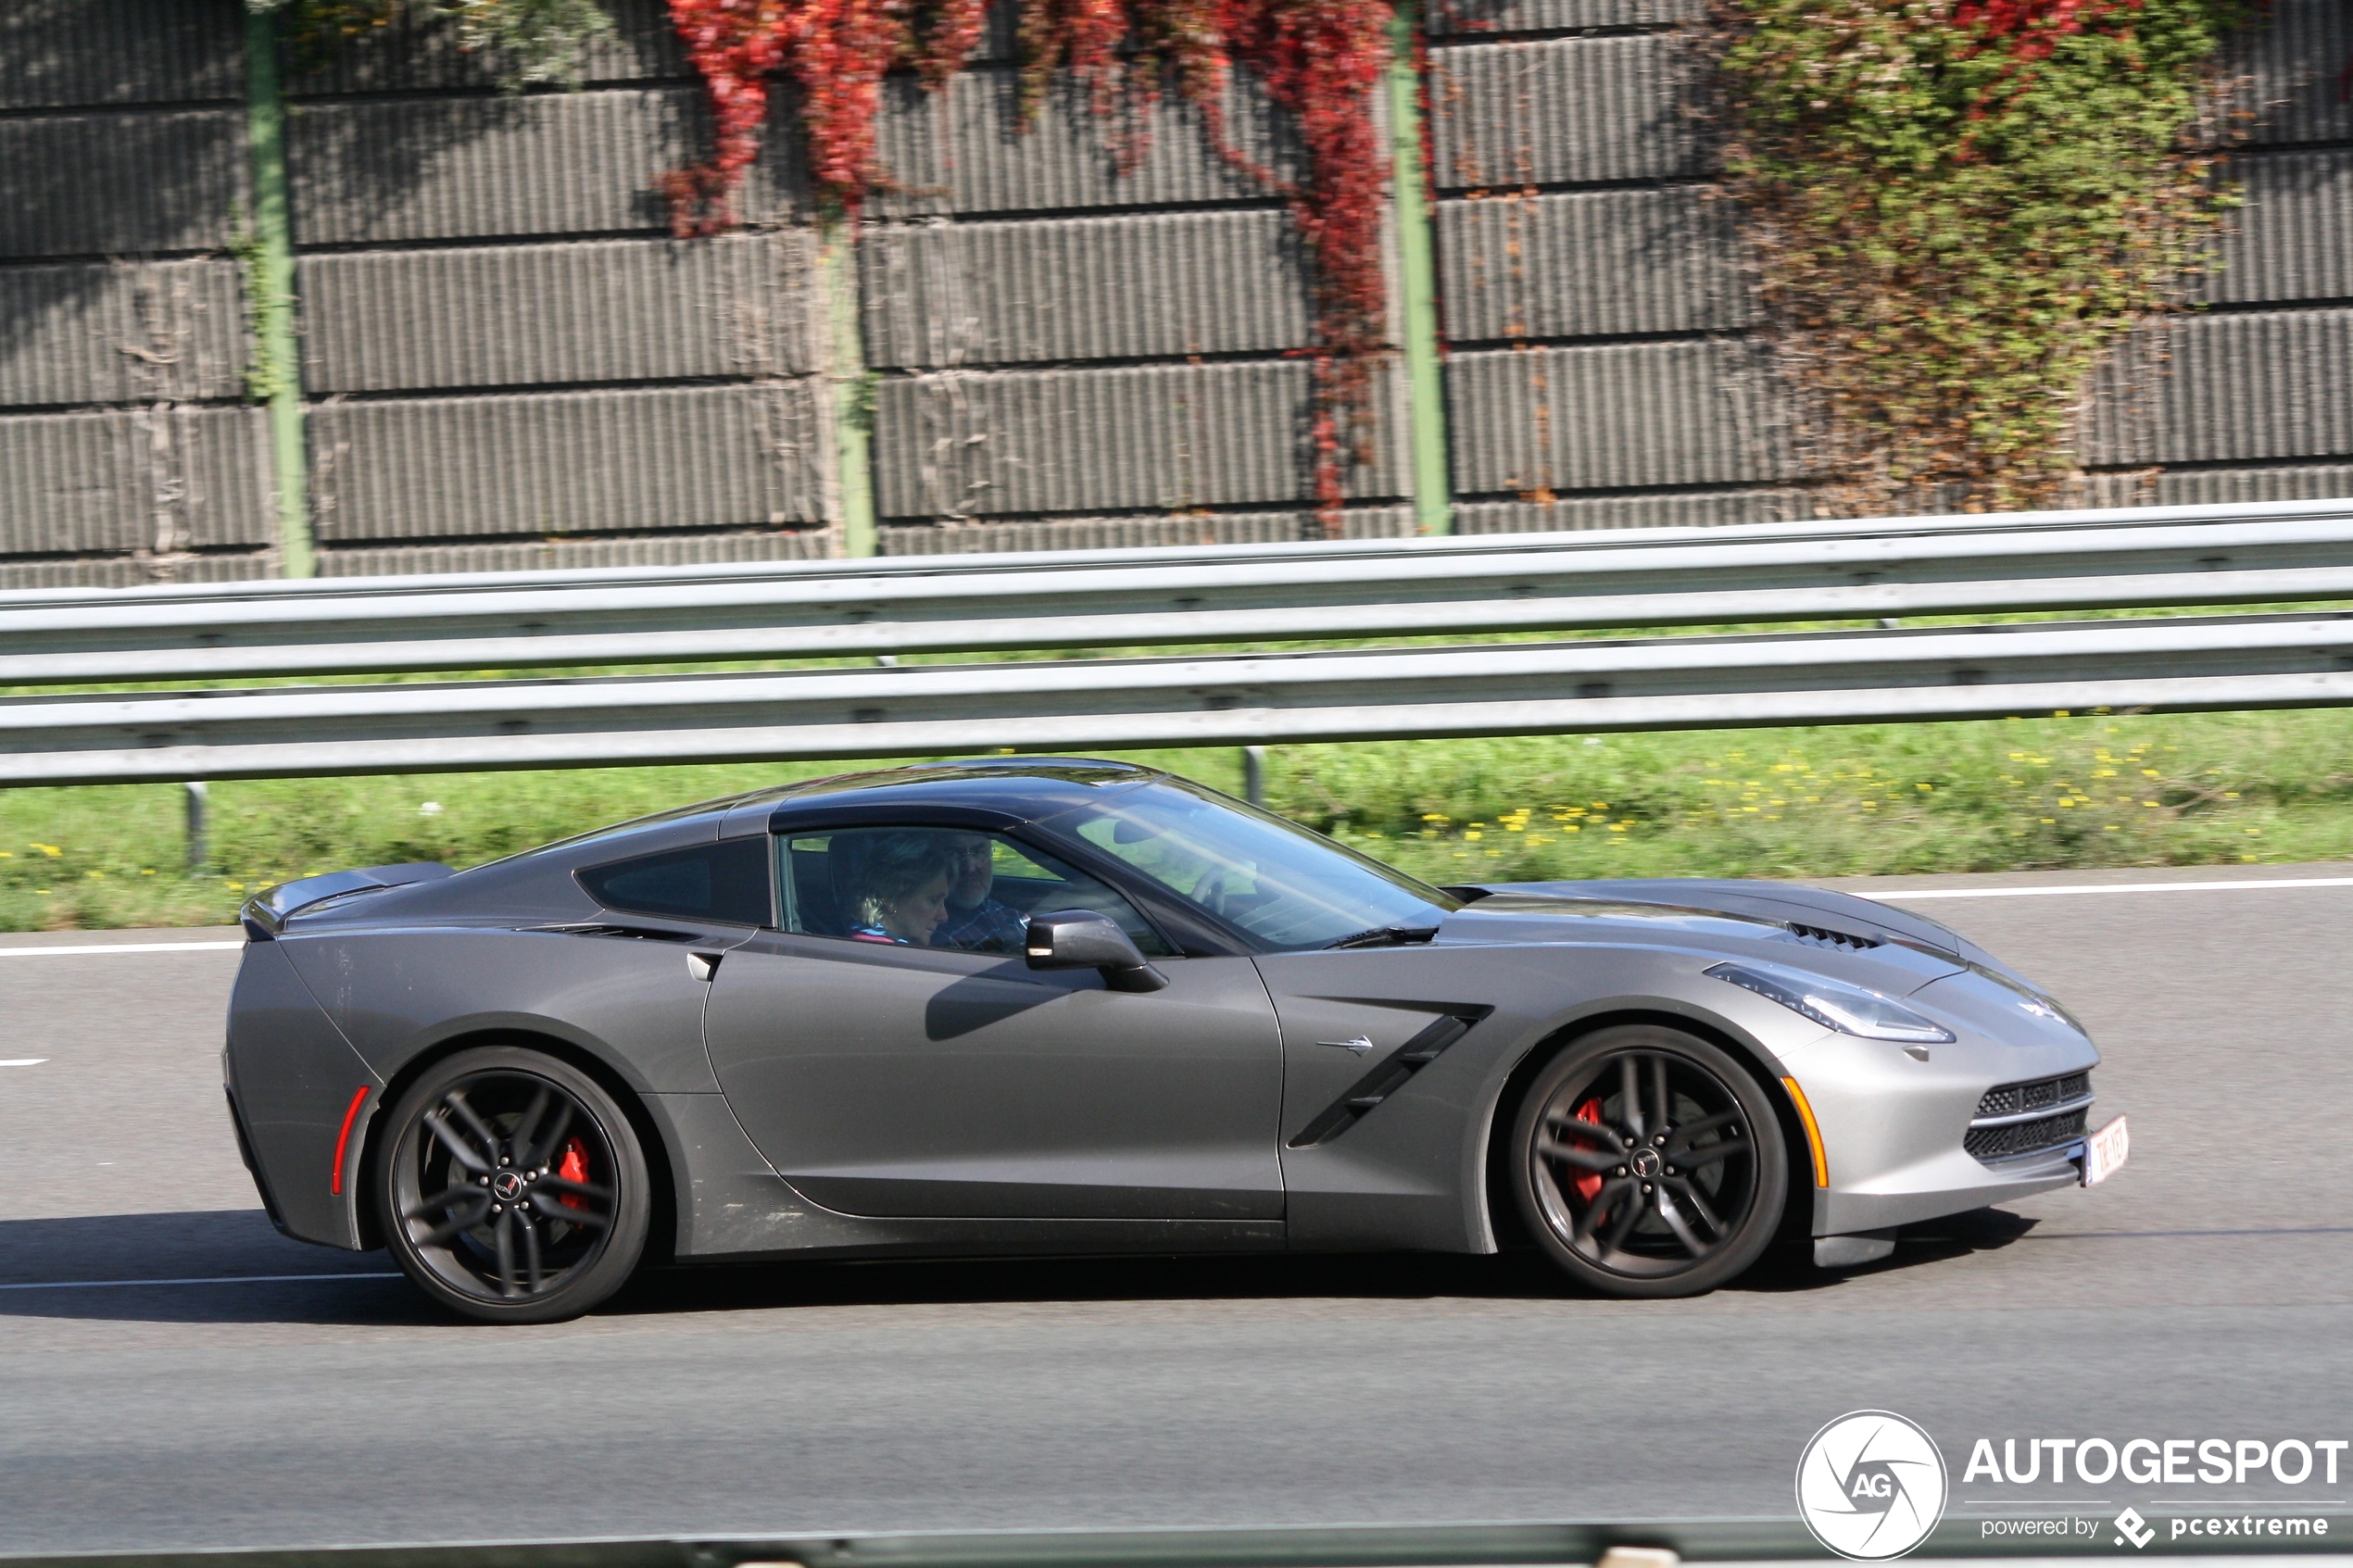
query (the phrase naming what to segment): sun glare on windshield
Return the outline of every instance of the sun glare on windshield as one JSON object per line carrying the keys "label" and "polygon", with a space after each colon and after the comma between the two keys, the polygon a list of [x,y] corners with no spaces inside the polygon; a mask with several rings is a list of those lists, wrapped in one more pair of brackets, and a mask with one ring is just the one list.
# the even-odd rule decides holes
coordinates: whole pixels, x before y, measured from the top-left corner
{"label": "sun glare on windshield", "polygon": [[1450,896],[1295,825],[1197,787],[1168,781],[1121,793],[1110,800],[1044,824],[1107,853],[1197,907],[1277,950],[1316,949],[1380,928],[1428,929],[1461,905]]}

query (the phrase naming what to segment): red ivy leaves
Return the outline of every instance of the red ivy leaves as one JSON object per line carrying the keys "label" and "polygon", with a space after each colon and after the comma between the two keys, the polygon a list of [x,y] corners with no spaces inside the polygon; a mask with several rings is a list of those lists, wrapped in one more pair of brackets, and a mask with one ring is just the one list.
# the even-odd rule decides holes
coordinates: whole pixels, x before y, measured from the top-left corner
{"label": "red ivy leaves", "polygon": [[[809,136],[812,177],[821,191],[855,218],[874,159],[874,124],[883,76],[903,56],[910,37],[901,0],[670,0],[673,20],[706,85],[715,122],[713,158],[706,164],[672,172],[664,180],[674,233],[682,237],[707,235],[734,225],[733,194],[758,153],[760,132],[767,111],[767,76],[787,69],[802,92],[802,112]],[[955,13],[945,32],[974,27],[960,18],[971,6],[950,0]]]}
{"label": "red ivy leaves", "polygon": [[[1326,528],[1337,527],[1348,463],[1364,458],[1370,431],[1370,374],[1385,338],[1379,225],[1388,170],[1373,118],[1373,98],[1388,63],[1391,0],[1021,0],[1024,111],[1035,114],[1055,69],[1069,69],[1086,83],[1098,116],[1126,120],[1113,143],[1123,173],[1147,153],[1150,117],[1165,76],[1198,110],[1221,157],[1285,197],[1312,255],[1315,309],[1315,487]],[[813,177],[823,196],[853,221],[876,181],[874,124],[883,77],[895,64],[912,66],[935,87],[960,69],[982,33],[987,0],[669,0],[673,20],[708,87],[716,125],[712,161],[665,177],[674,232],[683,237],[713,232],[733,223],[732,195],[757,153],[769,73],[786,69],[800,88]],[[1227,133],[1223,102],[1237,58],[1263,81],[1274,104],[1296,116],[1308,169],[1302,181],[1284,181],[1238,152]],[[1118,50],[1132,36],[1142,54],[1124,63]]]}
{"label": "red ivy leaves", "polygon": [[[1089,86],[1096,113],[1108,117],[1117,109],[1123,77],[1116,51],[1129,31],[1127,6],[1120,0],[1023,0],[1019,22],[1019,37],[1025,61],[1022,82],[1022,105],[1025,117],[1033,118],[1042,105],[1051,76],[1058,69],[1068,69]],[[1143,149],[1132,137],[1121,150],[1123,167],[1131,167]]]}
{"label": "red ivy leaves", "polygon": [[[1390,6],[1381,0],[1231,0],[1229,31],[1236,51],[1263,78],[1276,105],[1297,114],[1308,168],[1308,179],[1287,192],[1294,219],[1307,242],[1314,260],[1317,348],[1314,365],[1318,392],[1313,432],[1317,509],[1327,532],[1337,531],[1347,462],[1369,456],[1371,361],[1382,345],[1386,294],[1380,258],[1379,224],[1388,170],[1372,114],[1372,97],[1389,63]],[[1344,443],[1340,427],[1343,416],[1353,427]]]}
{"label": "red ivy leaves", "polygon": [[714,120],[713,158],[707,164],[673,171],[664,177],[663,188],[671,205],[673,232],[680,237],[711,234],[734,223],[732,194],[758,153],[760,130],[767,110],[766,78],[784,62],[787,9],[781,0],[671,0],[672,18],[694,65],[704,80]]}
{"label": "red ivy leaves", "polygon": [[[2106,27],[2116,16],[2140,10],[2142,0],[1960,0],[1952,16],[1956,27],[1977,31],[1981,42],[1969,52],[1998,46],[2009,56],[2002,70],[2000,88],[2006,88],[2007,100],[2014,101],[2027,90],[2032,66],[2049,57],[2062,38]],[[1982,121],[1993,109],[1998,88],[1990,85],[1966,113],[1970,121]],[[1960,149],[1965,157],[1972,155],[1975,132],[1971,131],[1964,136]]]}
{"label": "red ivy leaves", "polygon": [[883,77],[900,57],[908,34],[894,0],[803,0],[790,11],[788,66],[802,93],[802,112],[811,150],[812,176],[820,190],[834,197],[854,220],[875,157],[875,125]]}
{"label": "red ivy leaves", "polygon": [[1954,10],[1954,22],[1963,28],[1980,28],[1989,38],[2003,39],[2012,57],[2021,63],[2046,57],[2061,37],[2085,31],[2118,10],[2138,8],[2137,0],[1963,0]]}

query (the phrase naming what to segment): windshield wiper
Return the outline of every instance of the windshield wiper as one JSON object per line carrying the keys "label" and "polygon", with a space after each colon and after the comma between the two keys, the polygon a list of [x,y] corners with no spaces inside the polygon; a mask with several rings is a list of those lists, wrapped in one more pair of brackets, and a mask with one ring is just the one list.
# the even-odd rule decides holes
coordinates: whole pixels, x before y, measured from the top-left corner
{"label": "windshield wiper", "polygon": [[1430,942],[1441,929],[1436,925],[1416,927],[1384,926],[1373,928],[1346,936],[1327,945],[1327,950],[1347,948]]}

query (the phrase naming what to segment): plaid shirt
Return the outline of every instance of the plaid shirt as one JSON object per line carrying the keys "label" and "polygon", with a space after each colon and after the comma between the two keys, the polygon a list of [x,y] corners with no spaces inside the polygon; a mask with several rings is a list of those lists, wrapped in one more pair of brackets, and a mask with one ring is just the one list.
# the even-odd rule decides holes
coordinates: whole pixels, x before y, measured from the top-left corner
{"label": "plaid shirt", "polygon": [[1027,922],[1025,913],[993,898],[987,898],[967,911],[952,910],[932,935],[931,946],[979,952],[1018,952],[1024,947]]}

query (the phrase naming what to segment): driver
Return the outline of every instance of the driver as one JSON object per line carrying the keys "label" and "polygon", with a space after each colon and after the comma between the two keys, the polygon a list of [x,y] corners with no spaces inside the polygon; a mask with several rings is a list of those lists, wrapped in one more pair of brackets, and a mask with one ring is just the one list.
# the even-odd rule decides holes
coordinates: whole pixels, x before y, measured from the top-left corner
{"label": "driver", "polygon": [[1027,917],[1020,910],[991,897],[994,875],[992,841],[986,834],[964,832],[939,834],[950,873],[945,917],[931,935],[931,945],[981,952],[1018,952],[1024,947]]}

